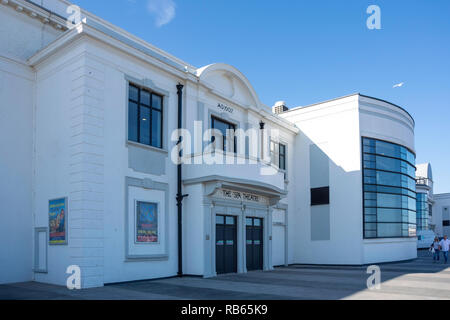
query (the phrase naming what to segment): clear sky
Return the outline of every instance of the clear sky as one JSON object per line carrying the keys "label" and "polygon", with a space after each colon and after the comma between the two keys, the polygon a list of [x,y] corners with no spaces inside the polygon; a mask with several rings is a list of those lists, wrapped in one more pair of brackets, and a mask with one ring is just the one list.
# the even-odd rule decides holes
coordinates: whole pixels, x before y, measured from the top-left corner
{"label": "clear sky", "polygon": [[[281,0],[277,1],[247,0],[73,0],[74,3],[197,67],[216,62],[228,63],[242,71],[253,85],[262,102],[270,106],[276,101],[285,100],[289,107],[305,105],[357,92],[390,101],[407,109],[416,120],[416,141],[417,163],[432,162],[436,193],[450,192],[450,0],[444,0],[344,0]],[[369,5],[378,5],[381,10],[381,30],[369,30],[365,24],[369,16],[366,12]],[[400,83],[405,83],[402,87],[392,87]]]}

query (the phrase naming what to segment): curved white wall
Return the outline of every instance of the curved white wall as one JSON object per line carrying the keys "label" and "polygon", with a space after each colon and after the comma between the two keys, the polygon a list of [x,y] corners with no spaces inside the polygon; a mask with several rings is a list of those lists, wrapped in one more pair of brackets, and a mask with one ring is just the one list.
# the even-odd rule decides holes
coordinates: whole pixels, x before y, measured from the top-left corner
{"label": "curved white wall", "polygon": [[[383,101],[367,97],[360,96],[359,102],[360,118],[360,135],[363,137],[369,137],[399,144],[404,146],[415,152],[414,125],[414,121],[410,115],[405,111],[398,107]],[[363,241],[363,260],[364,264],[368,264],[386,262],[407,260],[417,258],[417,238],[396,238],[392,239],[368,239]]]}

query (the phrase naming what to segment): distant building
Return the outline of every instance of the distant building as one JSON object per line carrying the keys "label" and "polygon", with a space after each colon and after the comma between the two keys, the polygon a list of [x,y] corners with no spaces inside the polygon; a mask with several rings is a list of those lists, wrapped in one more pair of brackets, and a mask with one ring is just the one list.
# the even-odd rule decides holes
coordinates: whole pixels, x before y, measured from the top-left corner
{"label": "distant building", "polygon": [[417,231],[420,243],[422,237],[428,237],[426,241],[429,241],[431,233],[426,230],[433,231],[433,235],[441,236],[450,234],[450,193],[438,194],[434,194],[433,189],[434,184],[431,163],[417,164],[416,177],[417,205]]}
{"label": "distant building", "polygon": [[431,164],[426,162],[425,164],[418,164],[416,172],[417,211],[417,225],[418,247],[421,248],[428,248],[433,241],[435,236],[435,225],[432,220],[432,209],[435,202],[433,192],[433,178]]}
{"label": "distant building", "polygon": [[450,193],[446,193],[442,194],[435,194],[434,197],[435,202],[433,206],[432,217],[432,222],[435,227],[435,231],[437,235],[442,236],[446,235],[450,236]]}

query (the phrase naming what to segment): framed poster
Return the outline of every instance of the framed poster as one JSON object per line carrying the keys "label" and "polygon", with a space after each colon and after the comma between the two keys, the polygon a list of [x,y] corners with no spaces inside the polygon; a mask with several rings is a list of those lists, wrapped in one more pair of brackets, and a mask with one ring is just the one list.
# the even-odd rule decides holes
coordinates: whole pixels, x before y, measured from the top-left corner
{"label": "framed poster", "polygon": [[159,243],[158,224],[158,203],[152,203],[137,201],[136,204],[136,233],[135,242],[139,244],[152,243]]}
{"label": "framed poster", "polygon": [[61,199],[49,200],[49,245],[66,245],[68,242],[67,223],[68,219],[68,215],[67,198],[59,198]]}

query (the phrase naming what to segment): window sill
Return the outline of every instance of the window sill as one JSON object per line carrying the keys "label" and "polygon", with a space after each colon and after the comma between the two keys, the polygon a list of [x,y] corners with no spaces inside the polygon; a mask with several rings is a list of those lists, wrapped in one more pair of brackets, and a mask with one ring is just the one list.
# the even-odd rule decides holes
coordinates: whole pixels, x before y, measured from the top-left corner
{"label": "window sill", "polygon": [[165,254],[156,254],[154,255],[130,255],[126,257],[125,262],[129,263],[130,262],[150,261],[165,261],[169,260],[169,255]]}
{"label": "window sill", "polygon": [[154,151],[165,154],[166,156],[168,153],[169,152],[165,149],[163,149],[147,145],[132,141],[128,140],[126,144],[126,147],[131,146],[137,147],[148,150]]}

